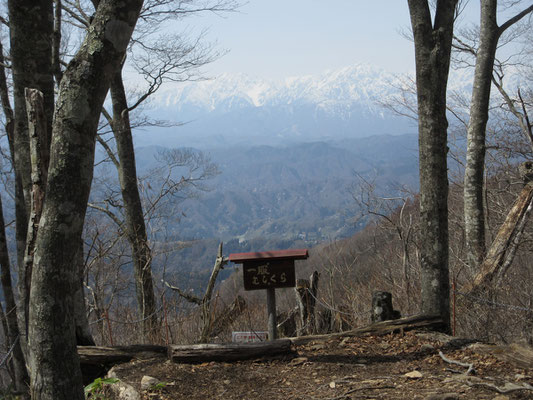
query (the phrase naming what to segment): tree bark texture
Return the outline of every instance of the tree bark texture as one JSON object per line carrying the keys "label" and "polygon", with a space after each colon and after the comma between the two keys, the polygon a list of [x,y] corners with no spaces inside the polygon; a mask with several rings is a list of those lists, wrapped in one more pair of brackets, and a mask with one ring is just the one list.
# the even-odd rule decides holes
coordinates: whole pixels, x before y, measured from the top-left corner
{"label": "tree bark texture", "polygon": [[[28,136],[30,141],[31,179],[30,206],[26,243],[23,262],[19,269],[19,285],[21,289],[20,312],[19,320],[23,323],[20,329],[22,333],[23,342],[22,346],[28,363],[30,356],[28,350],[29,318],[29,305],[31,289],[31,276],[33,267],[35,244],[37,237],[38,229],[45,197],[45,189],[49,159],[49,149],[47,145],[47,122],[44,110],[43,93],[36,89],[26,88],[25,92],[28,127]],[[21,296],[24,291],[25,296]]]}
{"label": "tree bark texture", "polygon": [[497,0],[481,0],[480,42],[477,52],[469,121],[467,132],[467,146],[464,182],[464,206],[465,238],[467,262],[470,267],[475,270],[482,261],[485,254],[485,218],[483,197],[486,144],[486,136],[493,68],[499,34],[496,18],[497,12]]}
{"label": "tree bark texture", "polygon": [[[51,0],[9,0],[8,5],[10,25],[10,50],[12,63],[13,83],[14,115],[15,125],[13,139],[14,155],[13,153],[15,176],[17,181],[16,200],[16,229],[18,260],[19,267],[23,265],[23,254],[26,247],[26,232],[28,225],[28,217],[30,210],[31,177],[30,166],[30,153],[24,88],[36,88],[44,94],[44,107],[47,120],[47,137],[50,138],[53,111],[54,107],[54,86],[52,64],[52,50],[51,37],[53,30],[53,9]],[[19,286],[21,298],[27,297],[27,289]],[[27,320],[27,316],[19,312],[19,316]],[[23,319],[22,324],[27,324]]]}
{"label": "tree bark texture", "polygon": [[[49,161],[49,149],[45,135],[46,131],[46,120],[44,112],[42,93],[35,89],[26,89],[26,93],[28,120],[28,131],[30,139],[31,173],[32,188],[31,197],[31,207],[24,260],[23,270],[26,275],[18,277],[25,280],[24,288],[31,290],[31,277],[33,266],[34,247],[38,232],[38,226],[40,221],[45,195],[45,188],[47,177]],[[76,283],[74,289],[74,318],[76,325],[77,345],[95,345],[90,332],[86,311],[83,287],[83,242],[80,238],[75,262],[79,269]],[[20,299],[25,315],[29,315],[29,296]],[[25,337],[29,326],[26,325]]]}
{"label": "tree bark texture", "polygon": [[28,315],[25,300],[29,299],[29,277],[31,273],[25,270],[24,254],[26,245],[32,187],[31,180],[31,163],[25,92],[25,88],[35,88],[44,94],[44,106],[47,147],[49,147],[54,97],[54,87],[51,60],[51,33],[53,28],[52,5],[50,0],[8,0],[8,6],[10,25],[10,49],[12,65],[14,112],[14,125],[11,150],[15,175],[15,200],[16,230],[19,297],[23,306],[18,313],[20,338],[25,357],[28,358],[27,343]]}
{"label": "tree bark texture", "polygon": [[142,320],[142,329],[145,340],[155,336],[157,328],[156,302],[153,285],[151,264],[152,260],[151,250],[148,242],[143,209],[138,188],[134,148],[126,95],[120,70],[113,77],[110,88],[112,101],[113,112],[112,127],[116,143],[119,162],[117,166],[125,214],[125,231],[132,250],[132,256],[137,299],[139,314]]}
{"label": "tree bark texture", "polygon": [[451,51],[454,17],[457,0],[437,0],[434,22],[432,22],[429,4],[424,0],[408,0],[415,46],[416,78],[418,107],[420,190],[420,217],[421,241],[420,245],[421,265],[421,313],[431,315],[440,315],[449,328],[449,280],[448,257],[448,211],[447,207],[448,189],[447,164],[447,142],[446,93]]}
{"label": "tree bark texture", "polygon": [[84,399],[79,359],[76,350],[75,324],[73,318],[73,299],[78,270],[75,260],[81,235],[92,178],[96,130],[103,103],[112,77],[119,69],[142,5],[142,0],[123,2],[111,0],[101,0],[86,37],[79,50],[66,69],[60,86],[55,110],[52,134],[51,154],[45,201],[35,247],[34,261],[30,299],[29,332],[31,395],[33,400],[69,400]]}

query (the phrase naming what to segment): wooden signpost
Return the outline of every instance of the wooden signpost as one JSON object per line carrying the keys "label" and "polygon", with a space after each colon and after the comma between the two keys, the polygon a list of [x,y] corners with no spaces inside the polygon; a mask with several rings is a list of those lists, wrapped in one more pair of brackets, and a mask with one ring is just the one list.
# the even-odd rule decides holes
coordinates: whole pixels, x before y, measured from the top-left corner
{"label": "wooden signpost", "polygon": [[243,264],[243,277],[245,290],[257,290],[266,289],[267,295],[268,328],[269,340],[274,340],[277,338],[276,319],[276,311],[275,288],[294,287],[296,282],[294,261],[308,258],[308,249],[292,249],[290,250],[269,251],[246,253],[234,253],[229,255],[229,261],[239,264]]}

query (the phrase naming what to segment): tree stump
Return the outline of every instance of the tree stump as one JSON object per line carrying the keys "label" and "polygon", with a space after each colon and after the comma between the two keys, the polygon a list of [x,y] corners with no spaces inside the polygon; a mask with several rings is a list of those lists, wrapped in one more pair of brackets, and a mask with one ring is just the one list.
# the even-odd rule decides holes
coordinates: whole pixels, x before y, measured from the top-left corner
{"label": "tree stump", "polygon": [[318,288],[319,273],[316,271],[311,275],[309,280],[305,279],[297,279],[295,290],[299,313],[299,326],[297,332],[298,336],[316,333],[315,309],[316,299]]}
{"label": "tree stump", "polygon": [[389,292],[379,291],[373,292],[372,301],[372,311],[371,322],[378,322],[390,320],[399,319],[401,316],[399,311],[393,309],[392,302],[392,294]]}

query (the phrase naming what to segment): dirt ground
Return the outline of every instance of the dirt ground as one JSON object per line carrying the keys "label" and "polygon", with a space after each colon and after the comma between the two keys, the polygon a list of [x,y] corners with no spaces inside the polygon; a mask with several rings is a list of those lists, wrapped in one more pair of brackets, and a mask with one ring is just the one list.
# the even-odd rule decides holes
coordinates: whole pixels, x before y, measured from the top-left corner
{"label": "dirt ground", "polygon": [[[140,393],[143,400],[165,400],[184,399],[188,400],[223,399],[327,399],[331,400],[352,399],[490,399],[494,400],[517,399],[533,399],[533,370],[518,368],[491,355],[483,355],[473,351],[463,340],[444,340],[434,335],[410,332],[395,335],[340,338],[312,342],[294,347],[294,354],[272,358],[228,363],[213,362],[198,364],[178,364],[162,359],[134,361],[114,368],[120,380],[132,386]],[[141,390],[140,382],[145,374],[161,382],[157,389]],[[447,359],[462,362],[463,366],[444,361],[439,354],[439,349]],[[476,372],[467,374],[468,364],[472,365]]]}

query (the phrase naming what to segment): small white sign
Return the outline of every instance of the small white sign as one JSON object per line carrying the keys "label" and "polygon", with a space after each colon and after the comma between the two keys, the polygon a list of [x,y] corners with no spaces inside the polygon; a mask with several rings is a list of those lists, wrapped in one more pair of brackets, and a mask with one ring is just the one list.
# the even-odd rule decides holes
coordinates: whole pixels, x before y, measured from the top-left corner
{"label": "small white sign", "polygon": [[243,331],[241,332],[232,332],[232,342],[240,343],[259,342],[267,341],[268,337],[268,332],[264,331],[253,331],[247,332]]}

